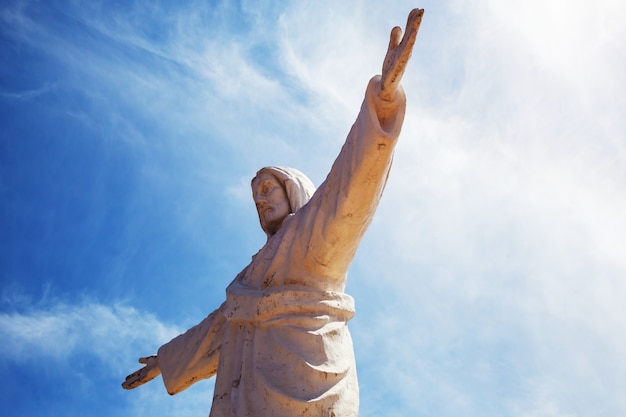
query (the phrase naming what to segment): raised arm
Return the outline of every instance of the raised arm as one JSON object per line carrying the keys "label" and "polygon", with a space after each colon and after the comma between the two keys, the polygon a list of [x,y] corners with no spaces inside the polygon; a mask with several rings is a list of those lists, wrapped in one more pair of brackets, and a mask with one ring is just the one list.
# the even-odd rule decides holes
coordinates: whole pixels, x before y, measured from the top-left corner
{"label": "raised arm", "polygon": [[416,9],[409,14],[406,30],[401,40],[402,30],[396,27],[392,31],[388,50],[383,65],[382,75],[374,77],[369,83],[361,110],[327,178],[320,186],[299,217],[302,221],[302,236],[311,236],[308,240],[302,242],[299,253],[306,255],[302,257],[305,271],[314,272],[315,276],[323,276],[335,279],[336,288],[342,290],[343,280],[361,239],[371,221],[383,191],[392,161],[394,148],[403,123],[405,108],[405,96],[400,83],[409,60],[424,10]]}

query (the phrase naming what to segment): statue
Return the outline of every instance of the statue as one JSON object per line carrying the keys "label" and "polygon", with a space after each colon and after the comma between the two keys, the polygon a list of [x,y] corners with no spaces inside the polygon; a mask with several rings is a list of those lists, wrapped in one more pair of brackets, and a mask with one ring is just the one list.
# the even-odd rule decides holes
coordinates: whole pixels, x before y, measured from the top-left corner
{"label": "statue", "polygon": [[405,35],[398,26],[392,30],[381,76],[374,77],[369,83],[361,110],[325,182],[316,191],[310,180],[298,170],[281,167],[267,167],[260,170],[252,181],[252,191],[261,225],[267,236],[267,242],[226,289],[226,301],[197,325],[160,347],[156,355],[138,359],[145,366],[127,377],[122,386],[126,389],[136,388],[161,374],[167,390],[173,396],[197,381],[217,375],[210,417],[273,416],[277,417],[308,416],[354,417],[358,415],[358,387],[352,342],[347,323],[354,314],[354,300],[344,292],[347,271],[362,237],[372,218],[384,188],[391,165],[394,147],[404,118],[405,98],[400,82],[410,56],[424,11],[416,8],[409,15]]}

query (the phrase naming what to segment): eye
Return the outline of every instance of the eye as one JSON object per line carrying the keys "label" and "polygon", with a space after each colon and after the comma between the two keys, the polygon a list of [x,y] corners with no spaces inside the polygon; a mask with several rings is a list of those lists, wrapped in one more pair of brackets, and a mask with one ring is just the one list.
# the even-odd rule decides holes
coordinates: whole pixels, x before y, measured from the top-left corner
{"label": "eye", "polygon": [[267,180],[262,183],[262,188],[261,186],[262,193],[267,195],[269,193],[273,191],[277,186],[277,185],[275,182]]}

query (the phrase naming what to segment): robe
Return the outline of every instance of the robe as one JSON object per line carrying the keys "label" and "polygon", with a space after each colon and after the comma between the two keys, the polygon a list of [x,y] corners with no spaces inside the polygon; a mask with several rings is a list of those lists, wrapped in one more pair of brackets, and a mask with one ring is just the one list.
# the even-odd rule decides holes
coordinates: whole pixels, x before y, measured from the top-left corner
{"label": "robe", "polygon": [[165,386],[170,394],[176,394],[197,381],[217,374],[210,417],[278,417],[315,416],[356,417],[358,413],[358,387],[352,342],[347,323],[354,314],[354,300],[344,292],[348,268],[379,201],[391,166],[394,147],[404,118],[405,97],[401,87],[393,102],[385,104],[395,110],[382,127],[376,112],[379,97],[376,92],[380,77],[374,77],[369,83],[359,115],[325,181],[303,207],[285,219],[281,227],[228,286],[224,303],[200,323],[161,347],[157,355]]}

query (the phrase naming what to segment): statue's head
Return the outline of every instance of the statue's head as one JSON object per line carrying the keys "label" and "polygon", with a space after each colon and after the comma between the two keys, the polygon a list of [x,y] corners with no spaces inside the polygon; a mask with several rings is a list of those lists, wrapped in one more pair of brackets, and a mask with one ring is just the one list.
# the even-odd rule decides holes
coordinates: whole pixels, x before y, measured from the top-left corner
{"label": "statue's head", "polygon": [[271,166],[260,169],[252,180],[252,191],[261,226],[269,238],[278,231],[288,215],[294,213],[307,203],[315,191],[313,183],[301,172],[293,168]]}

